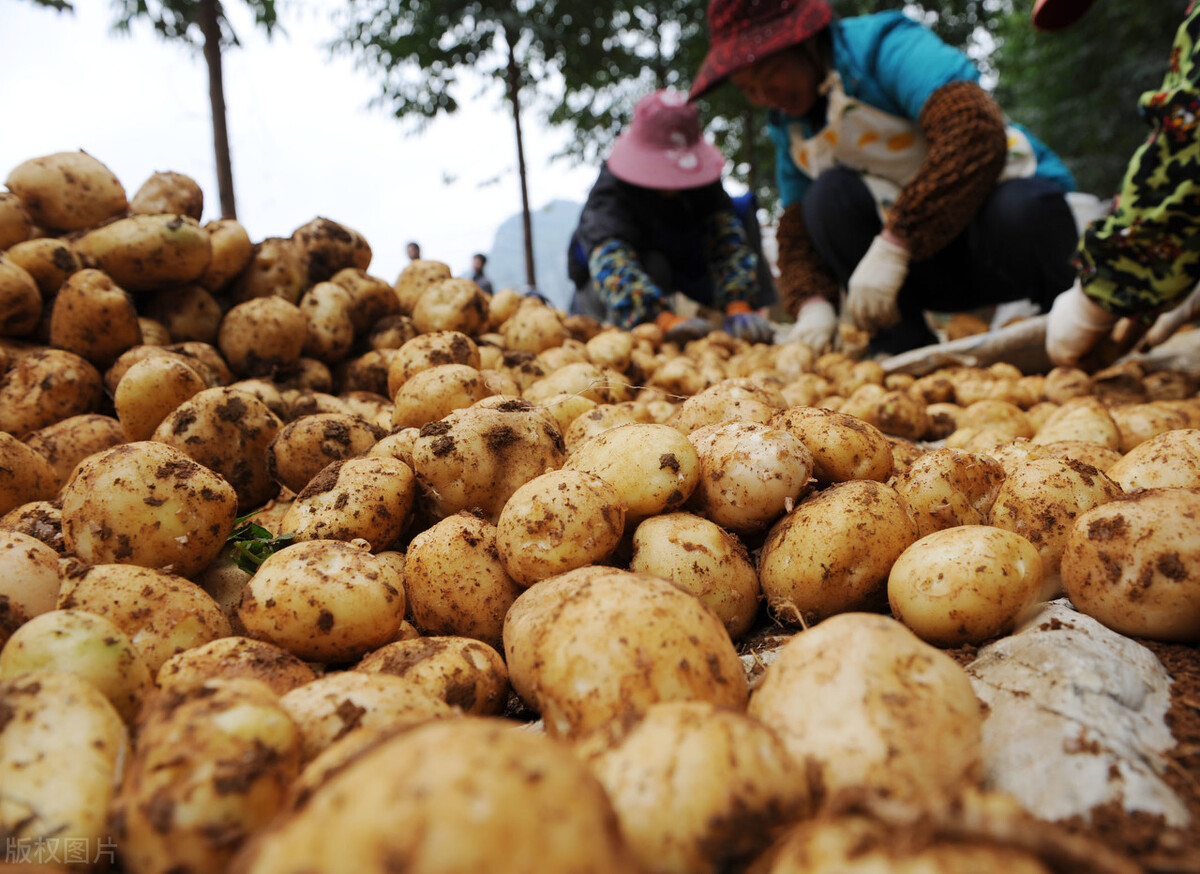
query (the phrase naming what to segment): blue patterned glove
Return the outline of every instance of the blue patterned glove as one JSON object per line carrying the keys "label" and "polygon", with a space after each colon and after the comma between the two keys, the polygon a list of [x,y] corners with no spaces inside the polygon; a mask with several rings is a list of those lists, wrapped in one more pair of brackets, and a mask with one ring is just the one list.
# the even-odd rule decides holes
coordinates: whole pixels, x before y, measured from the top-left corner
{"label": "blue patterned glove", "polygon": [[748,304],[739,301],[731,303],[726,307],[726,316],[724,322],[724,330],[733,337],[753,343],[772,343],[774,338],[774,329],[769,321],[751,310]]}

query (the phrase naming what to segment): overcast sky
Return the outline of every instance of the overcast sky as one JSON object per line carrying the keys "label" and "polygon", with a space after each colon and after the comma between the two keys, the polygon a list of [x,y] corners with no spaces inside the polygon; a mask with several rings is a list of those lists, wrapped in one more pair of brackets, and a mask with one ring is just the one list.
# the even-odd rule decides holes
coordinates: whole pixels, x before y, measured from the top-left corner
{"label": "overcast sky", "polygon": [[[373,249],[371,273],[392,282],[406,263],[405,242],[418,239],[425,257],[446,262],[457,276],[467,270],[472,252],[489,250],[496,226],[521,209],[512,118],[497,88],[478,98],[470,88],[456,95],[466,107],[454,116],[439,118],[418,134],[383,110],[366,108],[379,86],[346,57],[333,58],[320,45],[334,34],[328,16],[339,0],[289,0],[277,4],[286,33],[269,41],[254,30],[240,2],[226,2],[244,46],[224,54],[224,76],[238,217],[255,242],[269,236],[287,236],[319,214],[362,232]],[[61,151],[86,150],[113,170],[131,196],[154,171],[177,171],[195,178],[205,193],[204,222],[219,217],[206,68],[200,53],[160,39],[142,22],[129,37],[111,33],[112,6],[109,0],[75,0],[76,14],[60,14],[24,0],[0,0],[0,180],[24,160]],[[536,209],[557,198],[583,201],[598,169],[549,160],[564,140],[561,133],[541,129],[533,110],[523,116],[531,206]]]}

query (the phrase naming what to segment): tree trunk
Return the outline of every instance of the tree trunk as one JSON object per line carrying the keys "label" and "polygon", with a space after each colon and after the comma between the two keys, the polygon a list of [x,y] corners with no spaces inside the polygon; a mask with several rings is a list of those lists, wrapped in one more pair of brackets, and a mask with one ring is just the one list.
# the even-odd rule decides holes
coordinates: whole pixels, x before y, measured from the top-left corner
{"label": "tree trunk", "polygon": [[518,167],[521,194],[527,283],[530,289],[536,289],[536,279],[533,244],[531,213],[529,202],[527,177],[520,117],[520,72],[515,56],[514,40],[508,39],[509,60],[508,65],[508,84],[509,98],[512,105],[516,140]]}
{"label": "tree trunk", "polygon": [[236,209],[228,135],[223,83],[220,27],[218,17],[218,0],[200,0],[200,24],[204,39],[203,53],[208,67],[210,100],[217,178],[222,218],[236,219]]}

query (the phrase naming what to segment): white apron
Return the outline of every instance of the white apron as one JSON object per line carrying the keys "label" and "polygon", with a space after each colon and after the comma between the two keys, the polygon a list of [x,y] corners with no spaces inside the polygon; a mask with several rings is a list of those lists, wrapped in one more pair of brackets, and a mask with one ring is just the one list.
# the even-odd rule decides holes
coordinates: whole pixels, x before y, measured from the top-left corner
{"label": "white apron", "polygon": [[[874,199],[882,221],[886,222],[887,214],[903,187],[915,177],[926,157],[927,145],[916,122],[890,114],[846,95],[840,74],[832,70],[819,89],[828,99],[826,126],[814,136],[806,137],[801,122],[792,123],[789,130],[791,156],[801,170],[813,178],[836,166],[844,166],[860,173]],[[1008,158],[1000,180],[1033,176],[1037,163],[1030,141],[1020,130],[1010,125],[1008,129]]]}

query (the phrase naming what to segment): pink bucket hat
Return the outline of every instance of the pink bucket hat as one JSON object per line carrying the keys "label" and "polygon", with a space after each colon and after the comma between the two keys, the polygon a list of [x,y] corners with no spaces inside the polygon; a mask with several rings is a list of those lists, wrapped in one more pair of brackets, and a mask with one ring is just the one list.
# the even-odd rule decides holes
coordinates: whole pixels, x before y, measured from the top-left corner
{"label": "pink bucket hat", "polygon": [[668,89],[657,91],[639,100],[635,107],[632,123],[617,138],[607,161],[608,168],[618,179],[641,187],[676,190],[700,187],[720,179],[726,160],[719,150],[703,138],[697,108],[688,103],[688,94]]}
{"label": "pink bucket hat", "polygon": [[1095,0],[1036,0],[1032,14],[1032,22],[1035,28],[1044,31],[1057,31],[1067,28],[1083,17]]}

